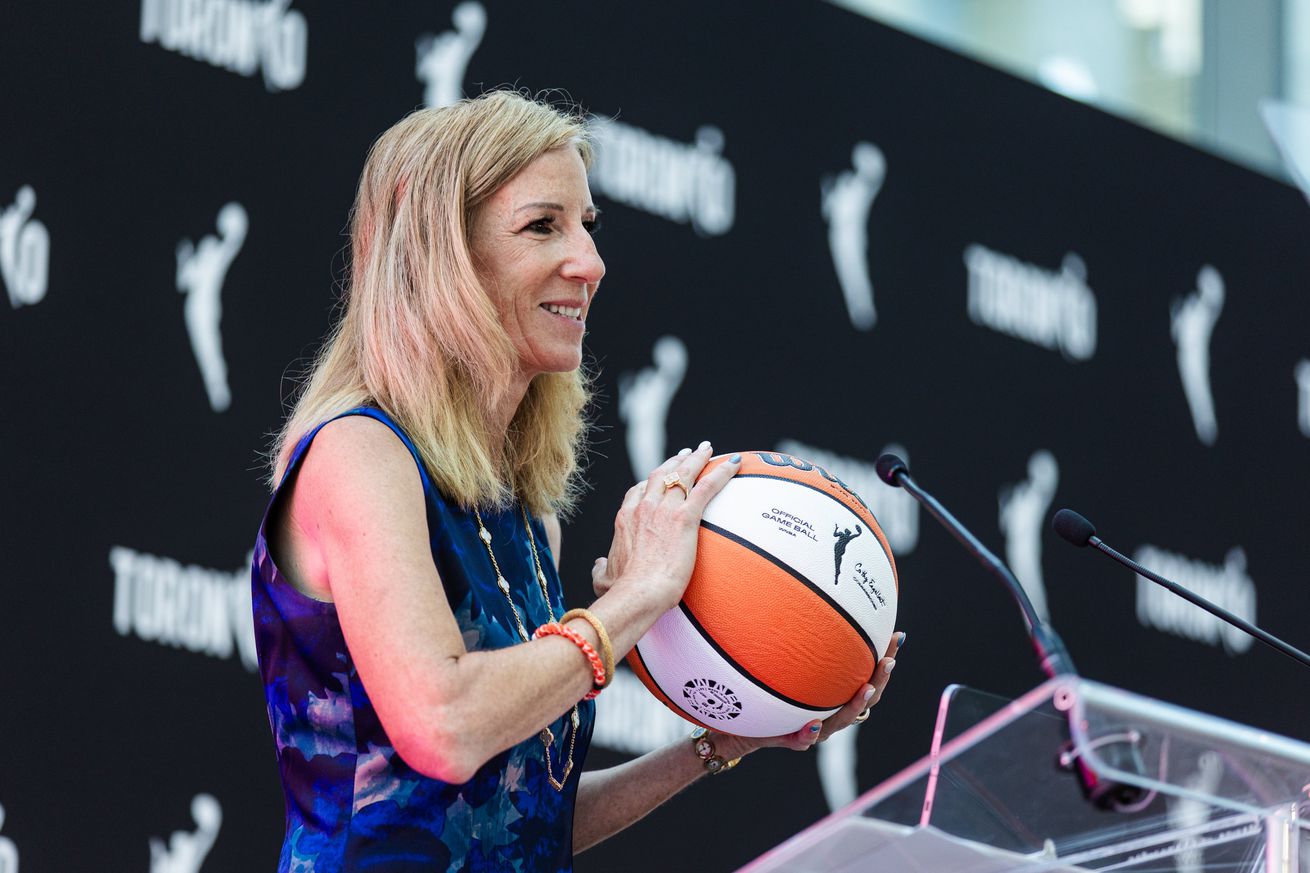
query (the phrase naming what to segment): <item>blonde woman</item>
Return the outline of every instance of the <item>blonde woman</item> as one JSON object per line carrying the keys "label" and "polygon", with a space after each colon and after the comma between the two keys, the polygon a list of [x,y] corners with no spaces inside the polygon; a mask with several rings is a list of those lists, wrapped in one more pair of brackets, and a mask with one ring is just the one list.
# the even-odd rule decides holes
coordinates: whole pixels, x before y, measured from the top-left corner
{"label": "blonde woman", "polygon": [[274,491],[256,546],[252,589],[260,665],[288,807],[280,871],[571,870],[572,855],[630,824],[712,767],[768,745],[803,749],[855,720],[881,692],[893,662],[888,658],[847,708],[792,735],[764,741],[711,735],[712,756],[684,741],[611,770],[582,773],[594,717],[592,697],[654,620],[677,603],[691,573],[700,513],[740,465],[734,458],[695,482],[713,451],[707,443],[671,458],[627,494],[617,515],[611,551],[592,570],[597,598],[589,609],[567,614],[557,570],[561,514],[572,506],[587,384],[579,368],[586,318],[605,270],[591,236],[597,218],[585,176],[591,152],[580,120],[512,93],[496,92],[442,109],[417,111],[381,136],[369,152],[352,219],[352,266],[345,306],[279,438],[274,455]]}

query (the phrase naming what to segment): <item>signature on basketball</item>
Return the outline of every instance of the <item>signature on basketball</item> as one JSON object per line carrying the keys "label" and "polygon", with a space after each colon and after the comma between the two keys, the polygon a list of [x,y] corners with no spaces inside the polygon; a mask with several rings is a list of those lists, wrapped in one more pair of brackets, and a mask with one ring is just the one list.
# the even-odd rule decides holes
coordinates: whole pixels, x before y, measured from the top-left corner
{"label": "signature on basketball", "polygon": [[859,587],[875,610],[887,605],[885,599],[861,563],[856,563],[854,567],[854,576]]}

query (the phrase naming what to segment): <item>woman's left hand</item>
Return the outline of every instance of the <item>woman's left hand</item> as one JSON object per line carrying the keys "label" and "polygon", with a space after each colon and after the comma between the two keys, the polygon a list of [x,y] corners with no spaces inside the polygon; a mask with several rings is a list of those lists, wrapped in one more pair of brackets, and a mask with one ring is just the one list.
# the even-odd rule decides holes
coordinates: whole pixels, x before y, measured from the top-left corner
{"label": "woman's left hand", "polygon": [[878,663],[872,681],[861,686],[849,702],[826,720],[810,722],[794,733],[776,737],[753,740],[755,748],[780,747],[803,751],[856,722],[860,715],[880,701],[887,685],[904,637],[903,633],[894,633],[886,654]]}

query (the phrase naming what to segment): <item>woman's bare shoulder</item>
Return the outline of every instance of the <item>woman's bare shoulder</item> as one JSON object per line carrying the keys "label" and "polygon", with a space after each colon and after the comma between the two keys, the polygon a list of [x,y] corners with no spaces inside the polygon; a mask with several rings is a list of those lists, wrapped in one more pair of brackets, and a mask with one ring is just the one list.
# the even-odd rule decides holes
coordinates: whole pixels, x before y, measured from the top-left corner
{"label": "woman's bare shoulder", "polygon": [[350,416],[329,422],[318,431],[293,478],[288,481],[286,497],[270,519],[270,546],[282,572],[302,592],[318,600],[332,601],[331,566],[351,559],[352,544],[398,549],[413,541],[424,542],[426,530],[421,481],[407,448],[386,424],[366,416]]}

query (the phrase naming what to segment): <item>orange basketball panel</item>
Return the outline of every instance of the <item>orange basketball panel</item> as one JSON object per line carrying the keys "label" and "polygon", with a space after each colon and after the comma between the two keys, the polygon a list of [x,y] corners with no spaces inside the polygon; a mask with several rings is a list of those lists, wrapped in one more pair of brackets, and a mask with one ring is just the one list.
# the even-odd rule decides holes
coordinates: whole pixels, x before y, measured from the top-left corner
{"label": "orange basketball panel", "polygon": [[699,534],[696,566],[683,601],[705,634],[745,672],[780,695],[807,707],[834,708],[846,705],[859,686],[870,679],[876,664],[874,654],[857,629],[816,591],[767,558],[714,531],[702,527]]}

